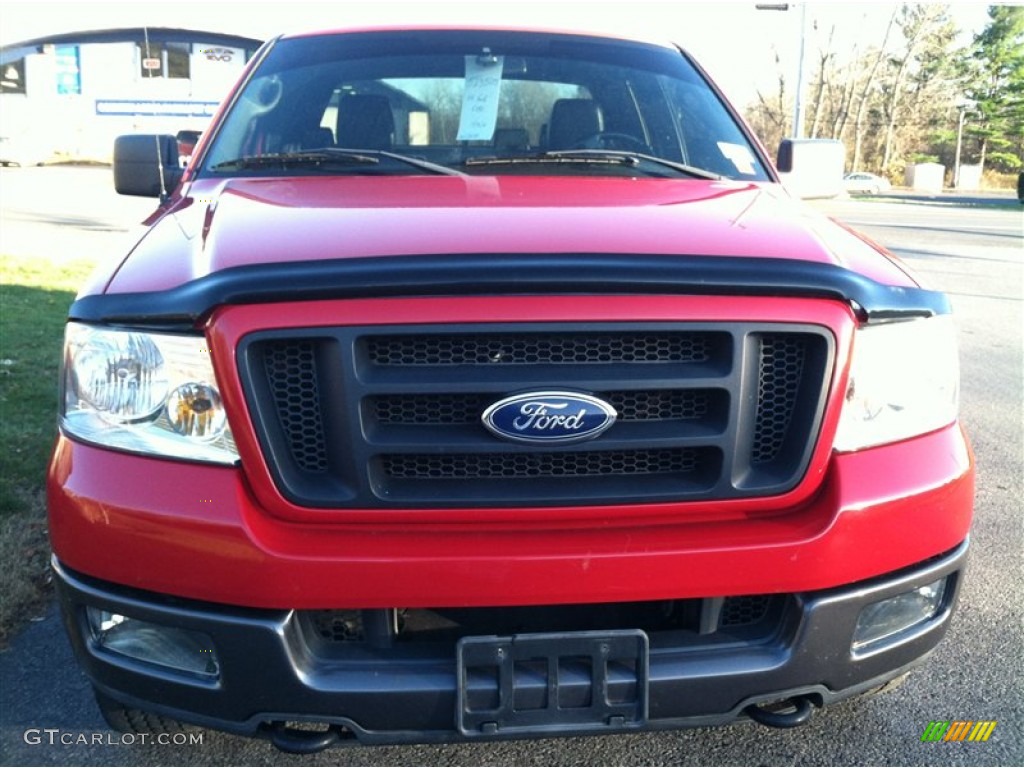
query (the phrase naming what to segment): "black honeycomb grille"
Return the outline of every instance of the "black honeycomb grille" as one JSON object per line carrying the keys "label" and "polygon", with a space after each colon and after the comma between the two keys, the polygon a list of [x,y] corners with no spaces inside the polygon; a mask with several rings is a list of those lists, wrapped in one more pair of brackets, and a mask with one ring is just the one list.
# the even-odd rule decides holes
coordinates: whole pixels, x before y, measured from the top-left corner
{"label": "black honeycomb grille", "polygon": [[[607,323],[565,328],[544,324],[474,326],[471,331],[434,326],[353,326],[253,333],[242,346],[243,382],[270,471],[282,494],[293,503],[314,508],[435,508],[654,503],[778,494],[793,488],[806,471],[824,407],[832,346],[828,332],[816,327],[749,323],[665,323],[643,326]],[[493,434],[483,425],[482,412],[510,395],[553,391],[584,392],[606,401],[617,414],[616,422],[598,437],[576,443],[524,443]]]}
{"label": "black honeycomb grille", "polygon": [[700,454],[693,449],[667,450],[637,451],[496,453],[476,454],[440,454],[388,455],[382,458],[385,474],[394,479],[434,480],[551,477],[579,477],[616,475],[691,474],[700,470]]}
{"label": "black honeycomb grille", "polygon": [[[497,399],[493,394],[468,393],[444,394],[392,395],[375,397],[370,400],[373,414],[378,423],[388,425],[474,424],[478,422],[484,410]],[[594,393],[614,407],[619,421],[634,422],[700,419],[708,413],[712,396],[707,390],[649,390],[645,391],[620,391]]]}
{"label": "black honeycomb grille", "polygon": [[727,598],[724,602],[718,624],[723,627],[731,627],[755,624],[766,617],[772,602],[772,597],[768,595],[747,595]]}
{"label": "black honeycomb grille", "polygon": [[602,395],[616,411],[620,420],[624,422],[631,422],[677,420],[693,420],[700,419],[707,415],[712,401],[712,394],[705,390],[651,390],[649,391],[630,391],[610,392]]}
{"label": "black honeycomb grille", "polygon": [[708,361],[715,338],[712,332],[656,333],[627,333],[618,334],[566,333],[480,335],[476,334],[454,335],[378,336],[368,341],[368,359],[375,365],[390,366],[518,365],[671,362],[698,363]]}
{"label": "black honeycomb grille", "polygon": [[763,334],[760,338],[760,349],[757,415],[751,459],[752,464],[766,463],[776,458],[783,446],[796,406],[804,371],[804,365],[807,349],[807,337],[799,334]]}
{"label": "black honeycomb grille", "polygon": [[357,610],[320,610],[308,612],[317,635],[325,641],[338,643],[347,642],[360,642],[364,640],[365,636],[361,612]]}
{"label": "black honeycomb grille", "polygon": [[327,453],[322,418],[322,411],[315,345],[312,341],[290,340],[265,346],[264,367],[280,423],[286,436],[292,457],[297,465],[305,472],[322,473],[327,470]]}

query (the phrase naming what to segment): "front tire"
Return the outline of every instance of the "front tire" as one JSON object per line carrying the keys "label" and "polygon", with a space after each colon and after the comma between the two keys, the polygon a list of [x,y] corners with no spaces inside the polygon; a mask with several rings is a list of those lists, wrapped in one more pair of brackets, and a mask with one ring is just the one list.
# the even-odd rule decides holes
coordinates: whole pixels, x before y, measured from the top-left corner
{"label": "front tire", "polygon": [[869,698],[880,695],[886,694],[897,689],[903,685],[909,677],[911,673],[907,672],[903,674],[869,690],[863,694],[863,698]]}

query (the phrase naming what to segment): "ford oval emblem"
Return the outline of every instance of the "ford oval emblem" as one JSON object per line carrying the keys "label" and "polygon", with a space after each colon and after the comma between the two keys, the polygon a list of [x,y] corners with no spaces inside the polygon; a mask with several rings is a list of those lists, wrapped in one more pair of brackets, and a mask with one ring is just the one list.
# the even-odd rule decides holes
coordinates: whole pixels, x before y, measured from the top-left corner
{"label": "ford oval emblem", "polygon": [[481,416],[484,426],[492,433],[501,438],[519,442],[552,444],[581,441],[594,438],[611,427],[617,418],[616,410],[605,401],[589,395],[563,391],[540,391],[514,395],[495,402],[486,409]]}

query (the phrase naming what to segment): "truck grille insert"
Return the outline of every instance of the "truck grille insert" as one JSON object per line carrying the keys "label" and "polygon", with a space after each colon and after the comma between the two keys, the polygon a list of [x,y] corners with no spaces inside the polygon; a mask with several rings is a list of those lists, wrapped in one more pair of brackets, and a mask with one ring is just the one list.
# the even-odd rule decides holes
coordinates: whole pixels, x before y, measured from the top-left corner
{"label": "truck grille insert", "polygon": [[[394,395],[375,397],[371,399],[374,416],[379,424],[413,424],[417,425],[438,424],[466,424],[478,422],[485,408],[493,402],[493,396],[481,395],[443,394],[439,395]],[[647,421],[699,419],[707,415],[713,404],[714,392],[703,390],[673,391],[654,390],[650,391],[603,392],[598,395],[615,408],[619,421]]]}
{"label": "truck grille insert", "polygon": [[800,334],[763,334],[759,339],[759,353],[757,403],[757,416],[751,460],[756,464],[767,462],[775,458],[782,447],[796,409],[796,402],[803,379],[803,368],[807,353],[806,346],[808,339]]}
{"label": "truck grille insert", "polygon": [[327,454],[323,426],[318,374],[314,344],[307,341],[293,341],[276,345],[266,350],[265,369],[280,426],[285,435],[296,463],[304,472],[323,473],[327,467]]}
{"label": "truck grille insert", "polygon": [[704,362],[708,360],[714,343],[714,333],[647,333],[626,332],[619,334],[570,333],[518,334],[497,334],[490,336],[467,334],[412,336],[381,336],[367,342],[367,354],[373,364],[387,366],[422,366],[571,364],[665,362]]}
{"label": "truck grille insert", "polygon": [[437,455],[390,455],[383,458],[384,470],[390,477],[420,479],[475,479],[553,477],[583,477],[603,475],[645,475],[661,473],[692,474],[699,468],[701,458],[693,448],[680,450],[544,453],[453,454]]}
{"label": "truck grille insert", "polygon": [[[384,508],[638,503],[745,497],[782,493],[798,484],[810,458],[822,415],[833,353],[831,334],[814,326],[670,323],[647,327],[613,324],[571,328],[528,325],[476,326],[472,332],[425,327],[350,327],[254,333],[243,340],[240,357],[242,380],[267,460],[279,489],[291,502],[310,507]],[[512,443],[494,436],[483,427],[480,416],[488,406],[514,393],[559,390],[591,394],[609,403],[618,415],[614,425],[595,439],[563,446]]]}

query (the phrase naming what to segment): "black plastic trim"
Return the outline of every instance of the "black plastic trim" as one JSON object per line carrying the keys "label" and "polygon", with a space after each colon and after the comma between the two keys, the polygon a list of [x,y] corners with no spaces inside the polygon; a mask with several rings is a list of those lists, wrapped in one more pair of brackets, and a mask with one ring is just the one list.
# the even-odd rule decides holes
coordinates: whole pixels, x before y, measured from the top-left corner
{"label": "black plastic trim", "polygon": [[409,296],[450,296],[488,294],[581,294],[585,295],[664,294],[791,296],[839,300],[853,304],[865,322],[880,322],[951,313],[947,296],[920,288],[885,285],[838,265],[779,258],[612,254],[464,254],[455,255],[401,256],[323,260],[250,265],[228,268],[163,291],[90,295],[74,301],[69,312],[70,319],[86,322],[190,329],[217,306],[306,300]]}
{"label": "black plastic trim", "polygon": [[[375,744],[445,742],[529,736],[584,735],[594,730],[571,723],[541,732],[481,733],[470,736],[459,732],[456,721],[457,675],[455,654],[391,649],[349,654],[343,659],[321,656],[304,641],[294,612],[248,609],[182,600],[130,590],[77,574],[54,559],[54,580],[76,657],[97,690],[127,706],[234,733],[267,737],[285,722],[332,724],[345,741]],[[819,708],[874,689],[921,664],[944,636],[957,602],[969,545],[967,540],[951,551],[911,567],[867,581],[828,590],[793,594],[793,613],[776,639],[728,643],[724,647],[677,645],[669,638],[650,637],[647,718],[609,723],[608,733],[722,725],[749,717],[749,709],[803,696]],[[206,632],[211,638],[221,667],[221,680],[214,688],[97,650],[83,616],[88,604],[155,623]],[[871,656],[857,657],[849,651],[853,631],[863,606],[925,585],[940,578],[949,578],[943,604],[936,616],[909,632],[891,638]],[[315,748],[305,737],[297,746]]]}

